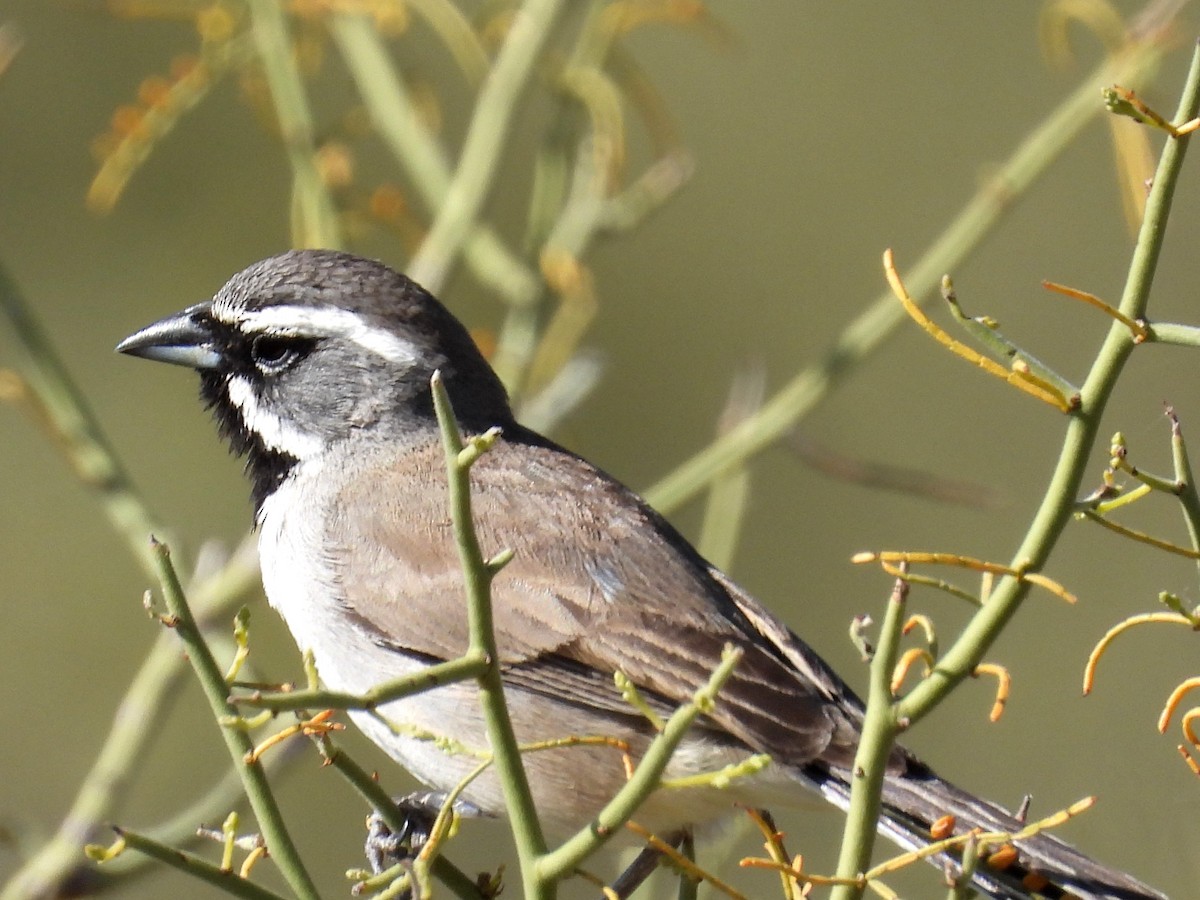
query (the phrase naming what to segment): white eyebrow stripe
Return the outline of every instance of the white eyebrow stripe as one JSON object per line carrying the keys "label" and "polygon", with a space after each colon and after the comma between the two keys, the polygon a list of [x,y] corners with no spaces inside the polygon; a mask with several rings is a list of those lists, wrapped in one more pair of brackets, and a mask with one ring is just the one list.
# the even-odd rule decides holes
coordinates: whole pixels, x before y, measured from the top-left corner
{"label": "white eyebrow stripe", "polygon": [[286,454],[298,460],[308,460],[318,457],[323,449],[322,441],[316,436],[302,432],[289,423],[285,423],[278,415],[265,411],[260,405],[253,386],[246,377],[234,375],[226,381],[227,396],[239,411],[246,429],[259,437],[267,448]]}
{"label": "white eyebrow stripe", "polygon": [[414,365],[420,355],[417,348],[410,342],[385,329],[371,327],[358,315],[348,310],[331,307],[284,306],[268,307],[256,310],[241,310],[233,313],[233,323],[246,333],[269,333],[282,335],[319,337],[324,336],[345,338],[354,342],[363,348],[393,363]]}

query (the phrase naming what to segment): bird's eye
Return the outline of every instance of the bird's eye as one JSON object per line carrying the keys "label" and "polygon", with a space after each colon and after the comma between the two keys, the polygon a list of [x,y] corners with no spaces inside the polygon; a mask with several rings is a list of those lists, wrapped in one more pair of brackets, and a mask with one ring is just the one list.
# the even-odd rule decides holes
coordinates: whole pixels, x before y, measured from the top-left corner
{"label": "bird's eye", "polygon": [[305,342],[292,337],[262,334],[255,337],[251,344],[251,354],[255,365],[265,372],[278,372],[295,362],[306,351]]}

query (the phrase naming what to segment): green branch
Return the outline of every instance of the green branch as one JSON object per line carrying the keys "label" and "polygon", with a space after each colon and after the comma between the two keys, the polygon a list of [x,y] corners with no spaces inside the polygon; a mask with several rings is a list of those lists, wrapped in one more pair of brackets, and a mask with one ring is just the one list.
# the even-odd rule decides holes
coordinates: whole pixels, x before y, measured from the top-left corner
{"label": "green branch", "polygon": [[[1176,493],[1178,497],[1193,551],[1200,552],[1200,497],[1182,433],[1181,425],[1173,409],[1168,409],[1168,415],[1171,423],[1172,437],[1171,441]],[[1196,564],[1200,568],[1200,558]]]}
{"label": "green branch", "polygon": [[1149,323],[1147,327],[1147,341],[1161,344],[1191,347],[1200,347],[1200,327],[1188,325],[1168,323]]}
{"label": "green branch", "polygon": [[281,711],[309,709],[353,709],[372,710],[386,703],[439,687],[482,676],[488,669],[491,661],[483,654],[469,650],[462,657],[426,667],[417,672],[381,684],[361,694],[320,689],[231,695],[228,699],[231,704]]}
{"label": "green branch", "polygon": [[342,244],[337,212],[317,166],[313,119],[304,92],[303,81],[292,52],[292,45],[283,9],[279,0],[249,0],[248,7],[251,19],[251,30],[271,95],[281,135],[293,173],[292,216],[292,236],[295,246],[338,249]]}
{"label": "green branch", "polygon": [[[61,886],[82,863],[82,845],[110,819],[134,772],[145,757],[146,746],[157,736],[171,700],[178,695],[178,686],[187,665],[175,635],[164,631],[158,636],[113,715],[112,726],[55,834],[24,863],[0,890],[0,900],[18,900],[59,894]],[[245,544],[219,573],[201,583],[195,590],[195,605],[205,620],[228,612],[258,581],[258,570],[251,553],[243,552]]]}
{"label": "green branch", "polygon": [[[882,785],[887,772],[888,757],[896,737],[901,730],[891,687],[891,679],[897,662],[908,589],[907,583],[897,578],[880,630],[879,643],[870,665],[870,685],[861,740],[855,756],[851,785],[851,795],[836,873],[839,878],[858,879],[869,867],[882,801]],[[856,900],[862,895],[865,885],[843,885],[834,886],[831,900]]]}
{"label": "green branch", "polygon": [[194,854],[165,845],[146,835],[118,828],[113,828],[127,849],[135,850],[193,877],[210,884],[228,894],[248,900],[287,900],[277,894],[262,887],[233,871],[221,868]]}
{"label": "green branch", "polygon": [[[871,668],[871,686],[863,733],[856,756],[850,806],[837,872],[840,877],[858,880],[868,865],[881,805],[881,793],[888,755],[898,732],[926,715],[960,682],[971,673],[1019,607],[1028,590],[1027,580],[1008,576],[1000,582],[948,652],[939,659],[932,673],[902,700],[893,701],[889,681],[896,662],[896,648],[902,616],[903,589],[899,584],[887,611],[878,650]],[[1011,565],[1018,571],[1036,571],[1045,563],[1076,507],[1075,501],[1106,405],[1126,361],[1138,343],[1126,324],[1114,321],[1081,388],[1079,407],[1070,413],[1059,460],[1043,500]],[[1157,170],[1120,305],[1121,313],[1130,320],[1144,320],[1174,191],[1188,141],[1180,138],[1167,141]],[[1197,46],[1175,121],[1192,119],[1200,106],[1200,50]],[[836,900],[854,900],[862,895],[864,884],[838,886],[833,895]]]}
{"label": "green branch", "polygon": [[[1013,568],[1035,570],[1043,566],[1075,509],[1075,503],[1104,411],[1126,361],[1137,345],[1127,326],[1114,321],[1081,388],[1079,408],[1070,416],[1060,455],[1043,500],[1013,560]],[[1028,593],[1028,582],[1010,577],[1003,579],[948,652],[939,661],[934,671],[897,705],[899,715],[915,722],[929,712],[954,685],[969,675]],[[1119,309],[1129,319],[1144,320],[1176,183],[1188,144],[1188,138],[1168,138],[1155,175]],[[1175,121],[1192,119],[1200,106],[1200,47],[1194,55]]]}
{"label": "green branch", "polygon": [[487,669],[477,680],[491,750],[513,828],[526,900],[554,897],[553,887],[536,878],[536,866],[546,847],[505,698],[493,625],[490,588],[493,578],[512,556],[506,552],[490,560],[483,557],[474,527],[470,490],[470,467],[498,436],[496,429],[464,442],[439,372],[431,380],[432,395],[445,449],[451,516],[466,587],[469,628],[469,652],[480,655],[489,661]]}
{"label": "green branch", "polygon": [[[440,208],[450,190],[451,172],[443,151],[422,121],[401,78],[387,55],[381,37],[363,15],[335,14],[329,20],[331,34],[339,49],[377,133],[410,178],[428,209],[434,212]],[[536,302],[541,292],[541,280],[505,247],[491,227],[484,223],[475,223],[465,239],[464,256],[474,275],[483,284],[495,290],[511,306],[527,306]]]}
{"label": "green branch", "polygon": [[661,784],[662,777],[676,749],[698,716],[711,710],[717,694],[740,660],[743,653],[738,649],[726,646],[721,661],[706,684],[699,688],[690,702],[683,705],[672,714],[640,760],[632,776],[596,816],[590,824],[553,851],[545,854],[536,864],[540,880],[555,882],[570,876],[581,862],[618,833],[620,828]]}
{"label": "green branch", "polygon": [[[294,893],[302,900],[318,900],[318,893],[292,841],[269,786],[262,763],[251,756],[254,746],[247,732],[223,725],[220,730],[235,766],[241,775],[247,795],[270,854]],[[173,630],[186,647],[188,658],[217,722],[236,715],[236,709],[227,702],[228,685],[197,625],[170,560],[170,552],[165,544],[152,540],[152,547],[167,609],[174,618]]]}
{"label": "green branch", "polygon": [[564,5],[563,0],[526,0],[515,12],[506,38],[483,86],[466,136],[457,168],[429,232],[409,267],[409,276],[435,294],[440,290],[454,261],[475,225],[494,180],[502,149],[515,120],[514,109],[525,87],[542,48]]}

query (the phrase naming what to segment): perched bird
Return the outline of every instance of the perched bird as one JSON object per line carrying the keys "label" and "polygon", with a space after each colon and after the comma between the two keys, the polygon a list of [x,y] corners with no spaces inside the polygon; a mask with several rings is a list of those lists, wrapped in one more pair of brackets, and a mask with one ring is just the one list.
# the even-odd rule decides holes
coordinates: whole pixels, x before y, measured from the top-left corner
{"label": "perched bird", "polygon": [[[451,528],[443,451],[430,390],[431,375],[440,370],[463,433],[478,434],[498,425],[502,437],[470,470],[476,529],[485,553],[515,552],[492,585],[495,633],[513,725],[521,743],[588,734],[622,738],[637,758],[653,737],[651,725],[614,690],[613,675],[619,669],[659,710],[673,710],[707,680],[727,643],[744,653],[711,713],[697,723],[673,757],[667,778],[712,771],[763,751],[773,764],[722,789],[710,786],[656,791],[637,815],[638,822],[663,835],[729,816],[736,802],[765,808],[802,802],[815,791],[844,808],[864,705],[826,663],[773,614],[705,560],[672,526],[614,478],[515,421],[504,389],[462,325],[429,292],[381,263],[332,251],[294,251],[266,259],[237,274],[212,298],[136,332],[116,348],[123,353],[192,367],[200,373],[202,395],[235,453],[247,455],[265,592],[301,648],[312,650],[323,683],[353,693],[463,653],[468,637],[463,577]],[[440,791],[454,787],[478,762],[413,735],[414,728],[481,749],[488,744],[474,682],[462,682],[389,703],[380,712],[406,728],[397,733],[366,713],[351,714],[364,733],[423,782]],[[1017,831],[1021,824],[1005,810],[951,785],[899,747],[890,755],[880,831],[907,848],[926,844],[931,822],[953,814],[959,828]],[[1021,843],[1019,860],[1001,871],[980,865],[976,886],[995,897],[1162,898],[1139,880],[1095,862],[1044,833]],[[584,825],[626,781],[620,754],[609,746],[573,746],[524,756],[537,809],[548,832],[563,834]],[[487,815],[504,813],[500,785],[490,771],[470,785],[465,797]]]}

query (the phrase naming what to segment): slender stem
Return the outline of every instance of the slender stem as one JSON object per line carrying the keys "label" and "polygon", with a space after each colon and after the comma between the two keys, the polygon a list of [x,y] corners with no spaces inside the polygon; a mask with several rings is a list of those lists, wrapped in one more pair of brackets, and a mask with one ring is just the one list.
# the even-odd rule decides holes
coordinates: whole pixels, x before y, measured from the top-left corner
{"label": "slender stem", "polygon": [[548,900],[555,896],[554,884],[538,877],[537,864],[547,849],[505,698],[493,625],[490,586],[498,567],[483,558],[474,526],[470,490],[470,462],[463,458],[464,444],[440,374],[436,373],[430,383],[446,456],[451,516],[466,587],[470,651],[484,656],[489,662],[487,669],[477,680],[491,750],[510,816],[521,869],[525,900]]}
{"label": "slender stem", "polygon": [[228,894],[248,900],[286,900],[282,896],[262,887],[232,871],[221,868],[194,854],[165,845],[146,835],[122,829],[117,829],[119,836],[125,841],[127,848],[143,853],[188,875],[210,884]]}
{"label": "slender stem", "polygon": [[[1200,552],[1200,497],[1178,418],[1173,411],[1169,411],[1172,433],[1172,453],[1177,495],[1179,499],[1193,551]],[[1196,565],[1200,568],[1200,557]]]}
{"label": "slender stem", "polygon": [[[1070,417],[1059,458],[1042,503],[1014,557],[1013,567],[1035,570],[1043,566],[1075,509],[1075,501],[1106,405],[1127,359],[1137,345],[1127,327],[1114,321],[1081,389],[1079,409]],[[933,672],[899,703],[899,714],[915,722],[929,712],[954,685],[968,676],[1017,609],[1028,591],[1028,582],[1007,577],[999,583],[986,604],[975,615],[953,646],[942,656]],[[1175,187],[1189,141],[1188,137],[1168,139],[1159,161],[1119,309],[1131,319],[1144,319]],[[1196,50],[1175,121],[1193,119],[1200,105],[1200,47]]]}
{"label": "slender stem", "polygon": [[[700,883],[699,881],[689,877],[685,872],[679,872],[678,880],[677,900],[698,900]],[[694,835],[689,831],[684,834],[679,848],[680,852],[687,860],[694,862],[696,858]]]}
{"label": "slender stem", "polygon": [[[439,210],[450,188],[451,173],[443,151],[420,119],[406,87],[393,66],[379,34],[363,15],[335,14],[329,18],[331,34],[353,79],[377,133],[410,178],[429,211]],[[469,232],[464,249],[464,256],[473,273],[480,282],[494,289],[511,306],[527,306],[535,302],[541,293],[541,279],[506,248],[494,231],[486,223],[476,223]]]}
{"label": "slender stem", "polygon": [[[836,873],[839,878],[858,879],[869,867],[882,801],[882,785],[887,769],[887,759],[900,728],[890,682],[897,661],[908,588],[907,583],[897,578],[881,627],[878,647],[870,665],[870,685],[861,740],[855,756],[851,785],[851,796]],[[863,885],[842,884],[834,888],[831,900],[857,900],[863,893]]]}
{"label": "slender stem", "polygon": [[409,268],[409,276],[436,294],[443,284],[450,268],[476,223],[483,204],[494,181],[502,149],[514,122],[514,108],[527,83],[542,48],[564,5],[564,0],[526,0],[515,13],[506,39],[482,89],[464,143],[457,169],[429,233]]}
{"label": "slender stem", "polygon": [[302,77],[293,58],[289,31],[280,0],[249,0],[248,5],[255,44],[266,76],[281,134],[293,174],[293,210],[292,235],[295,246],[336,249],[343,246],[336,209],[316,165],[314,127],[304,90]]}
{"label": "slender stem", "polygon": [[1182,556],[1200,563],[1200,548],[1192,546],[1183,546],[1153,536],[1144,532],[1117,523],[1091,509],[1083,509],[1080,514],[1088,520],[1094,522],[1104,528],[1130,540],[1136,541],[1166,552]]}
{"label": "slender stem", "polygon": [[1148,325],[1148,341],[1156,343],[1179,346],[1196,347],[1200,346],[1200,327],[1191,325],[1168,323],[1154,323]]}
{"label": "slender stem", "polygon": [[[235,765],[240,773],[249,800],[270,853],[294,893],[302,900],[317,900],[319,895],[292,841],[267,781],[261,761],[247,761],[254,746],[249,734],[236,728],[221,727],[220,731]],[[152,540],[152,547],[167,608],[175,620],[173,629],[185,646],[189,660],[216,719],[236,716],[236,709],[227,702],[228,685],[197,625],[170,560],[170,552],[165,544]]]}
{"label": "slender stem", "polygon": [[675,751],[695,720],[711,703],[720,688],[732,673],[741,657],[740,651],[727,650],[706,684],[697,691],[695,697],[674,712],[651,743],[631,777],[597,815],[591,823],[551,852],[544,854],[538,862],[538,875],[544,881],[557,881],[569,876],[582,861],[615,835],[620,827],[631,818],[652,792],[660,786],[662,775]]}
{"label": "slender stem", "polygon": [[[170,818],[139,832],[144,836],[159,843],[183,847],[201,842],[202,838],[196,834],[199,823],[222,821],[232,809],[243,810],[246,806],[245,792],[238,772],[230,766],[216,783],[201,789],[199,799],[174,813]],[[277,749],[265,761],[269,777],[274,777],[309,749],[299,742],[293,742]],[[149,860],[121,855],[103,865],[103,871],[111,875],[126,878],[153,864]],[[168,635],[178,658],[178,643],[174,635]]]}
{"label": "slender stem", "polygon": [[[1157,64],[1166,50],[1158,32],[1139,39],[1115,61],[1107,61],[1094,72],[1019,145],[1013,154],[924,253],[905,278],[914,298],[930,298],[944,273],[953,270],[979,244],[1004,214],[1103,108],[1097,98],[1099,85],[1134,80]],[[701,450],[645,492],[646,499],[659,510],[668,513],[692,497],[724,471],[754,455],[784,436],[866,357],[907,318],[890,292],[885,292],[850,323],[823,359],[798,374],[754,415]]]}
{"label": "slender stem", "polygon": [[489,659],[480,653],[469,651],[461,657],[430,666],[412,674],[383,683],[361,694],[326,690],[309,690],[233,695],[228,698],[231,704],[278,711],[309,709],[374,709],[383,704],[452,683],[480,677],[491,665]]}

